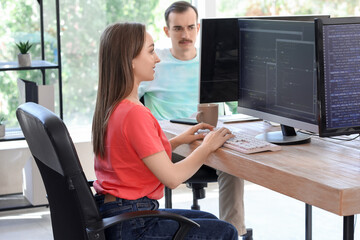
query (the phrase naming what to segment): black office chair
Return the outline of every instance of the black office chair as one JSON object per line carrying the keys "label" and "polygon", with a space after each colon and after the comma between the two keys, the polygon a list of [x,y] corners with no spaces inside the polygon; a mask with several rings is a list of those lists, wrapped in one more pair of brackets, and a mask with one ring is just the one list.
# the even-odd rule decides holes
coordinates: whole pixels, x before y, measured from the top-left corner
{"label": "black office chair", "polygon": [[[200,206],[197,200],[205,198],[206,194],[205,191],[205,187],[207,187],[209,182],[217,182],[217,177],[216,170],[210,167],[204,165],[190,178],[184,182],[188,188],[191,188],[193,193],[193,204],[191,207],[192,210],[200,210]],[[172,189],[165,187],[165,208],[172,208]],[[185,158],[175,153],[172,153],[172,162],[176,162],[180,161]],[[144,96],[139,99],[145,106],[145,101]]]}
{"label": "black office chair", "polygon": [[52,227],[54,239],[67,240],[77,240],[88,239],[95,240],[105,239],[104,230],[105,229],[115,224],[132,219],[142,217],[168,218],[179,222],[179,228],[173,239],[182,239],[193,226],[200,226],[191,220],[176,214],[171,214],[161,211],[140,211],[127,213],[107,218],[102,218],[100,214],[94,197],[92,193],[79,161],[78,156],[71,138],[63,121],[54,114],[45,108],[37,104],[28,102],[22,105],[17,109],[16,114],[27,143],[39,169],[45,186],[50,207]]}

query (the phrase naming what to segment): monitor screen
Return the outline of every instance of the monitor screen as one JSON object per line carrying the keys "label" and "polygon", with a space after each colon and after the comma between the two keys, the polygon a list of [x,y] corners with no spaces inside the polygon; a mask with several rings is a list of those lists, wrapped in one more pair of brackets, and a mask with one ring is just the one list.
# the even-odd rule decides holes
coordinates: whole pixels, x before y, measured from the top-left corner
{"label": "monitor screen", "polygon": [[318,70],[318,93],[319,115],[319,135],[323,137],[330,136],[355,134],[360,132],[360,18],[331,18],[333,19],[316,20],[316,39]]}
{"label": "monitor screen", "polygon": [[315,37],[314,22],[266,20],[250,19],[239,19],[239,89],[238,112],[281,124],[283,132],[269,134],[260,136],[271,142],[286,144],[308,142],[310,136],[295,132],[294,128],[315,132],[318,132],[317,117],[317,85],[315,51]]}
{"label": "monitor screen", "polygon": [[238,85],[238,36],[237,29],[238,23],[237,18],[228,18],[226,19],[202,19],[201,22],[200,34],[201,38],[200,47],[200,97],[199,102],[202,103],[222,102],[231,101],[237,101],[238,91],[237,93]]}
{"label": "monitor screen", "polygon": [[302,21],[312,21],[316,18],[329,18],[329,15],[296,15],[292,16],[250,16],[238,18],[221,18],[201,19],[200,42],[200,95],[199,103],[207,103],[233,101],[238,101],[238,69],[239,65],[238,60],[239,43],[238,36],[238,19],[268,19]]}

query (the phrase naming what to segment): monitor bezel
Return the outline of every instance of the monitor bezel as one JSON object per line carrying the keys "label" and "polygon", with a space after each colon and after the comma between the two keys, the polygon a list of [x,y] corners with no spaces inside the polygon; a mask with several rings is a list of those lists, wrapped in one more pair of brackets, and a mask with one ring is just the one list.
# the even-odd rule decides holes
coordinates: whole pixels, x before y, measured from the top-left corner
{"label": "monitor bezel", "polygon": [[317,92],[318,119],[319,137],[327,137],[345,135],[360,134],[360,126],[348,127],[329,128],[326,126],[327,116],[326,118],[325,97],[324,60],[323,43],[323,25],[332,25],[355,24],[360,24],[360,17],[344,17],[340,18],[318,19],[315,20],[315,39],[316,53],[317,75],[318,81]]}
{"label": "monitor bezel", "polygon": [[[198,101],[200,103],[208,103],[225,102],[223,101],[216,101],[215,99],[209,100],[209,98],[203,100],[201,96],[202,78],[202,72],[203,64],[202,66],[203,50],[202,46],[203,44],[203,32],[204,20],[205,22],[210,21],[227,21],[225,20],[232,21],[236,21],[237,23],[238,17],[230,17],[228,18],[204,18],[200,19],[200,36],[199,40],[200,42],[199,49],[198,53],[199,52],[199,78]],[[231,101],[237,101],[237,97],[239,97],[237,95],[234,99],[228,100]]]}
{"label": "monitor bezel", "polygon": [[[238,112],[260,118],[264,120],[273,122],[286,126],[292,127],[298,129],[304,130],[315,134],[318,133],[318,126],[317,122],[315,123],[308,122],[295,119],[290,117],[282,116],[278,114],[275,114],[246,107],[242,106],[239,103],[238,108]],[[259,21],[278,22],[284,22],[283,20],[273,19],[239,19],[239,21],[250,21],[255,22]],[[311,21],[286,20],[289,22],[313,22]],[[315,112],[314,119],[315,120],[317,120],[317,115]],[[241,44],[241,40],[239,36],[239,44]],[[239,50],[239,57],[240,55],[240,48]],[[239,82],[240,80],[240,75],[239,77]],[[316,61],[315,59],[315,63],[316,65]],[[238,98],[238,102],[240,101]],[[241,61],[240,58],[239,61]]]}
{"label": "monitor bezel", "polygon": [[[268,20],[291,21],[313,21],[318,18],[323,19],[331,18],[330,17],[330,15],[324,14],[310,14],[308,15],[287,15],[265,16],[249,16],[233,17],[211,18],[204,18],[200,19],[200,28],[199,39],[200,43],[199,48],[198,54],[199,52],[199,81],[198,98],[198,102],[201,103],[206,103],[221,102],[219,101],[215,101],[214,99],[204,98],[201,97],[201,86],[202,76],[201,78],[202,72],[201,74],[202,68],[202,61],[201,61],[203,53],[202,54],[203,29],[204,21],[219,21],[230,20],[237,21],[240,19],[251,19]],[[238,101],[239,94],[237,94],[237,96],[227,101]]]}

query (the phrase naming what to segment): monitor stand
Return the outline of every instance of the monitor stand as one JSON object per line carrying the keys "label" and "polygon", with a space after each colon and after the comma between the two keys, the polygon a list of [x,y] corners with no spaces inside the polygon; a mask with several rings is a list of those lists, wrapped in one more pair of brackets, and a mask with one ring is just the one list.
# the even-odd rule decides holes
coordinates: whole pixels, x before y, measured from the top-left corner
{"label": "monitor stand", "polygon": [[311,141],[311,135],[298,132],[296,132],[294,128],[284,125],[281,124],[281,130],[283,131],[269,132],[255,136],[258,139],[264,140],[268,142],[281,145],[302,144],[307,143]]}

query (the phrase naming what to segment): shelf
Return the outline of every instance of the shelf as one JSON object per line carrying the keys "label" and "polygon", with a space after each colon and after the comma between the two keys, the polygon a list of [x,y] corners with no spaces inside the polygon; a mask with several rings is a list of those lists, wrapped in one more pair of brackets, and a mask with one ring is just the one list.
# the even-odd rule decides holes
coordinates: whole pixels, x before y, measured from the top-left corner
{"label": "shelf", "polygon": [[0,137],[0,142],[6,141],[10,141],[23,140],[25,139],[23,134],[20,128],[11,128],[13,129],[8,129],[5,131],[5,135],[4,137]]}
{"label": "shelf", "polygon": [[[56,33],[57,45],[56,59],[52,62],[46,61],[45,50],[44,27],[44,17],[43,0],[36,0],[39,6],[40,24],[40,34],[41,52],[41,56],[37,56],[36,58],[41,60],[32,60],[31,66],[25,67],[20,67],[17,61],[12,61],[6,62],[5,59],[0,60],[0,72],[5,71],[11,71],[36,70],[41,72],[42,78],[42,84],[46,86],[46,73],[49,69],[58,71],[58,81],[57,81],[59,93],[59,110],[60,118],[63,118],[62,82],[62,76],[61,72],[62,68],[61,59],[60,24],[60,15],[59,0],[55,0]],[[28,148],[28,147],[23,134],[20,128],[12,128],[8,127],[5,132],[5,136],[0,138],[0,142],[1,150],[15,149],[20,148]],[[15,193],[17,194],[0,195],[0,211],[15,210],[13,209],[28,208],[42,206],[49,206],[47,205],[33,205],[24,197],[22,193]],[[12,161],[15,159],[5,159],[8,161]],[[36,81],[33,79],[29,79],[29,81]],[[48,59],[53,60],[49,56]],[[6,179],[5,177],[5,184],[6,186]],[[4,182],[2,178],[2,182]]]}
{"label": "shelf", "polygon": [[0,62],[0,71],[5,71],[24,70],[45,69],[49,69],[53,68],[55,69],[59,67],[58,65],[47,61],[41,60],[33,60],[32,63],[32,65],[28,67],[19,67],[18,62]]}
{"label": "shelf", "polygon": [[[46,70],[51,69],[58,69],[58,86],[59,108],[59,113],[61,120],[63,117],[63,107],[62,80],[61,51],[60,28],[60,13],[59,0],[55,0],[55,6],[56,28],[57,50],[56,58],[58,59],[53,60],[57,63],[46,61],[45,50],[44,27],[44,15],[43,0],[38,0],[36,1],[39,5],[40,23],[40,32],[41,54],[41,60],[32,60],[31,66],[27,67],[20,67],[17,61],[1,62],[0,60],[0,71],[11,71],[36,70],[40,70],[42,75],[42,85],[46,85]],[[19,140],[23,140],[23,135],[15,135],[10,136],[6,136],[0,139],[0,141]],[[32,78],[30,81],[34,81]]]}
{"label": "shelf", "polygon": [[22,193],[14,193],[16,194],[0,195],[0,211],[5,211],[21,209],[27,208],[40,207],[44,206],[48,207],[48,204],[38,205],[33,205],[24,197]]}

